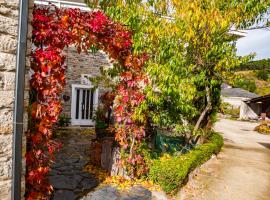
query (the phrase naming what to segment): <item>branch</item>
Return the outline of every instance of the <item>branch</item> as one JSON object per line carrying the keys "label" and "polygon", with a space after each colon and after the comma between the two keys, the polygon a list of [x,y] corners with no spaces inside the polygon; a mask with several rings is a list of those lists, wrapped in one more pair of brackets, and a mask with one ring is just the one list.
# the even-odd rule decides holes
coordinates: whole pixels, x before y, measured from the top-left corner
{"label": "branch", "polygon": [[132,143],[130,149],[130,155],[132,158],[134,144],[135,142],[135,136],[132,134],[131,138],[132,136]]}
{"label": "branch", "polygon": [[255,27],[251,27],[244,30],[252,30],[265,29],[265,30],[270,31],[270,27],[266,25],[264,26],[260,26],[256,27],[255,25]]}
{"label": "branch", "polygon": [[205,89],[206,89],[207,104],[205,108],[201,114],[193,130],[193,133],[195,133],[199,128],[201,124],[207,113],[212,107],[210,93],[209,87],[207,85]]}

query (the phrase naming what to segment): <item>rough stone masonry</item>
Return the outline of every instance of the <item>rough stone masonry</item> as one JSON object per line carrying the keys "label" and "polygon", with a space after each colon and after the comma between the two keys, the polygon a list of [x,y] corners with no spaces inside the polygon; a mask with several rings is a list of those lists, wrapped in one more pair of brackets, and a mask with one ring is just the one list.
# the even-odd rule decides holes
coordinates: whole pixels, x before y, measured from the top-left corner
{"label": "rough stone masonry", "polygon": [[19,0],[0,0],[0,199],[10,199],[11,172],[12,158],[12,136],[13,114],[14,91],[15,83],[16,52],[17,42],[18,17],[18,13]]}
{"label": "rough stone masonry", "polygon": [[[15,85],[16,61],[17,43],[19,16],[19,0],[0,0],[0,200],[9,200],[11,197],[11,185],[12,155],[13,109]],[[99,67],[110,65],[106,56],[100,53],[92,54],[87,56],[83,55],[78,55],[77,53],[71,52],[68,62],[69,68],[67,74],[67,78],[69,81],[65,90],[66,93],[70,94],[70,84],[78,81],[81,73],[95,75],[99,74]],[[31,49],[31,41],[30,43],[32,27],[29,24],[28,29],[28,43],[27,54],[30,55]],[[27,106],[29,81],[28,80],[28,73],[26,70],[25,107]],[[33,4],[34,0],[29,0],[29,22],[31,22]],[[70,102],[64,104],[64,109],[70,112]],[[26,69],[29,69],[30,64],[28,55],[26,58]],[[25,117],[25,123],[27,123],[27,117]],[[22,171],[22,180],[24,176]],[[24,188],[24,184],[22,184],[22,189]],[[79,56],[81,60],[77,60]],[[74,0],[75,2],[79,0]]]}
{"label": "rough stone masonry", "polygon": [[[13,107],[14,99],[15,81],[16,61],[17,39],[18,32],[19,14],[19,0],[0,0],[0,200],[7,200],[11,198],[11,183],[12,151],[12,142],[13,120]],[[33,0],[30,0],[28,4],[33,5]],[[31,8],[28,12],[31,13]],[[31,31],[29,28],[29,34]]]}

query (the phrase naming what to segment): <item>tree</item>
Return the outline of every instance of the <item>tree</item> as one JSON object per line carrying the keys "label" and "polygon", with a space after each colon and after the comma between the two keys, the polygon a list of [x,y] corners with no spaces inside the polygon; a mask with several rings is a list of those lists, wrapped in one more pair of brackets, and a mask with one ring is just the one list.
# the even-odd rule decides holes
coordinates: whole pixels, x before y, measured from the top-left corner
{"label": "tree", "polygon": [[139,109],[148,109],[148,115],[150,123],[157,124],[159,127],[174,128],[187,137],[188,141],[204,129],[208,129],[214,121],[214,118],[220,103],[220,98],[221,84],[226,76],[227,76],[236,68],[250,60],[253,56],[239,57],[236,54],[236,47],[235,45],[236,37],[230,34],[230,30],[239,28],[248,27],[260,21],[270,5],[269,1],[265,0],[260,1],[254,0],[236,0],[228,2],[223,0],[153,0],[143,1],[139,0],[133,1],[123,0],[107,1],[96,1],[86,0],[91,7],[98,6],[102,9],[111,17],[129,26],[133,31],[133,50],[136,55],[142,52],[148,53],[149,59],[147,64],[146,71],[150,78],[151,83],[145,90],[147,98],[147,104],[142,107],[138,108],[138,113],[143,112]]}

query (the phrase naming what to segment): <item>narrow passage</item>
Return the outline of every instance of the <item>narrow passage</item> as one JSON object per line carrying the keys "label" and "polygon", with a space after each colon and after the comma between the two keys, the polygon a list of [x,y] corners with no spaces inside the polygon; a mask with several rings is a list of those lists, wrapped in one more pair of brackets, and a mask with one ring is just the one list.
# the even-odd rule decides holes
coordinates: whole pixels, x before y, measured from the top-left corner
{"label": "narrow passage", "polygon": [[91,141],[95,136],[90,134],[86,134],[85,130],[78,128],[67,128],[66,130],[56,131],[56,136],[57,140],[61,142],[63,146],[60,151],[56,153],[56,160],[53,166],[50,175],[49,180],[55,190],[51,200],[73,200],[77,199],[82,196],[83,196],[98,185],[98,181],[89,173],[83,171],[85,165],[89,162],[90,156],[90,147]]}

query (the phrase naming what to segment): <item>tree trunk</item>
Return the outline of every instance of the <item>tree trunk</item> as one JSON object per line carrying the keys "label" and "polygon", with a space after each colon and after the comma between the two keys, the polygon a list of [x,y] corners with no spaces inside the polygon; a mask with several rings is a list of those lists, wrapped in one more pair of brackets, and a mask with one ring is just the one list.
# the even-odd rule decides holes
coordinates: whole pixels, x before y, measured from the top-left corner
{"label": "tree trunk", "polygon": [[102,139],[102,144],[101,161],[101,167],[109,172],[111,170],[112,156],[113,145],[114,139],[104,139],[103,141]]}
{"label": "tree trunk", "polygon": [[199,129],[201,124],[207,113],[212,107],[211,100],[210,91],[208,86],[206,86],[206,92],[207,104],[205,108],[201,114],[199,118],[196,123],[195,128],[194,126],[193,133],[194,133]]}
{"label": "tree trunk", "polygon": [[114,147],[112,151],[111,167],[110,174],[112,176],[120,176],[124,177],[124,178],[129,180],[132,179],[128,175],[126,171],[122,165],[120,164],[121,162],[120,148],[118,147]]}

